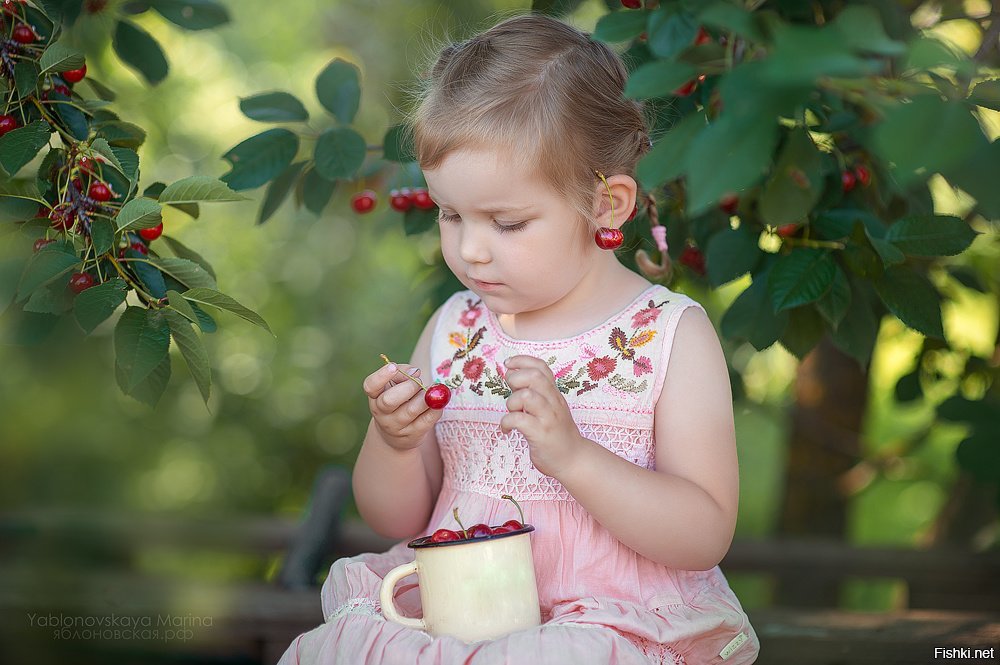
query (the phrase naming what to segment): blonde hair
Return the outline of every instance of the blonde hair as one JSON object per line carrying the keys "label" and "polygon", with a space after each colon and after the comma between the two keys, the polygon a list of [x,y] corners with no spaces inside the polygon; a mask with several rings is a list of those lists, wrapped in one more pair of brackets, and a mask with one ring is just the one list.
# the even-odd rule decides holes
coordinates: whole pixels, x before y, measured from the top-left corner
{"label": "blonde hair", "polygon": [[[650,148],[649,131],[642,104],[622,97],[629,74],[620,57],[608,46],[558,19],[539,14],[525,14],[508,18],[466,41],[450,44],[441,50],[418,90],[419,102],[403,124],[411,137],[420,168],[435,169],[452,151],[467,149],[496,149],[539,177],[577,211],[579,219],[594,230],[594,186],[601,182],[595,170],[605,175],[624,174],[635,177],[635,165]],[[631,211],[615,210],[615,227],[619,226]]]}

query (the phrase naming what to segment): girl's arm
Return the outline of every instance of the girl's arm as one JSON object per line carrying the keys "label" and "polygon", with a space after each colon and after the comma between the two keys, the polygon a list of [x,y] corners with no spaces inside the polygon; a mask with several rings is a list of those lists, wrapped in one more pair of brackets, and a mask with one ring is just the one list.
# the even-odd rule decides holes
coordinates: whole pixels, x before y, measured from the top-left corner
{"label": "girl's arm", "polygon": [[[421,534],[428,524],[442,484],[442,464],[434,427],[430,429],[418,447],[404,451],[395,450],[384,441],[372,419],[352,474],[353,493],[360,515],[375,532],[390,538],[404,538]],[[430,341],[441,310],[440,307],[426,325],[413,352],[411,364],[420,369],[422,377],[430,377]]]}
{"label": "girl's arm", "polygon": [[719,564],[731,545],[737,517],[739,482],[731,388],[724,354],[710,319],[698,308],[688,308],[682,313],[676,329],[667,375],[655,408],[654,432],[656,444],[655,471],[643,468],[621,458],[596,443],[585,439],[573,461],[557,478],[576,500],[621,542],[646,557],[670,567],[688,570],[707,570]]}

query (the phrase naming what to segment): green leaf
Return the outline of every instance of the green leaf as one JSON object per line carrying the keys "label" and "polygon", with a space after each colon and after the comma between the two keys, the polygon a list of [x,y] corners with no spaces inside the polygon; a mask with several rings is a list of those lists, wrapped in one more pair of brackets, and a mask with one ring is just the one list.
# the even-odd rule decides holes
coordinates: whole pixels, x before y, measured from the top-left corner
{"label": "green leaf", "polygon": [[126,372],[120,365],[116,364],[115,369],[116,380],[122,392],[150,406],[155,407],[165,390],[171,375],[171,367],[169,354],[150,372],[147,377],[134,386],[129,387]]}
{"label": "green leaf", "polygon": [[173,339],[183,356],[206,404],[209,400],[211,387],[211,374],[208,353],[201,338],[192,329],[191,323],[179,314],[168,309],[164,311]]}
{"label": "green leaf", "polygon": [[0,259],[0,314],[4,313],[15,298],[17,291],[19,277],[23,274],[28,259],[18,256],[10,258]]}
{"label": "green leaf", "polygon": [[281,174],[292,162],[299,148],[299,140],[296,134],[284,128],[273,128],[249,138],[229,150],[223,157],[232,164],[232,170],[222,176],[221,180],[237,191],[255,188],[271,180]]}
{"label": "green leaf", "polygon": [[885,56],[896,56],[903,55],[906,51],[906,44],[890,39],[884,32],[880,15],[875,6],[847,5],[835,18],[830,27],[838,31],[845,45],[853,50]]}
{"label": "green leaf", "polygon": [[995,433],[988,432],[977,432],[960,442],[956,450],[956,458],[960,465],[970,473],[979,483],[996,484],[1000,478],[1000,445]]}
{"label": "green leaf", "polygon": [[737,229],[733,230],[727,229],[713,235],[708,244],[706,256],[706,263],[710,283],[714,287],[718,287],[754,270],[763,254],[758,246],[758,237],[747,229],[743,224]]}
{"label": "green leaf", "polygon": [[726,2],[709,3],[699,14],[698,18],[704,25],[726,31],[734,32],[752,42],[761,43],[765,41],[765,36],[755,21],[755,16],[743,8]]}
{"label": "green leaf", "polygon": [[184,299],[181,293],[175,290],[171,289],[167,291],[166,297],[168,298],[169,306],[179,314],[193,323],[198,323],[199,319],[191,303]]}
{"label": "green leaf", "polygon": [[48,284],[35,290],[22,308],[26,312],[43,313],[61,315],[73,308],[73,292],[68,288],[66,283],[60,280]]}
{"label": "green leaf", "polygon": [[852,295],[849,281],[840,266],[835,264],[835,272],[831,287],[827,294],[816,303],[817,310],[830,325],[831,330],[836,330],[850,307]]}
{"label": "green leaf", "polygon": [[851,52],[839,31],[831,27],[819,28],[811,26],[793,25],[775,22],[773,26],[774,46],[773,51],[764,61],[759,71],[761,78],[759,83],[765,89],[782,86],[814,86],[819,79],[825,77],[856,78],[875,72],[875,67]]}
{"label": "green leaf", "polygon": [[94,219],[91,225],[91,237],[95,253],[100,255],[113,250],[115,239],[115,229],[112,221],[102,217]]}
{"label": "green leaf", "polygon": [[643,10],[631,10],[614,12],[603,15],[598,21],[592,36],[593,39],[611,43],[625,41],[636,37],[645,30],[649,13]]}
{"label": "green leaf", "polygon": [[[110,145],[106,139],[101,137],[96,137],[91,143],[91,149],[105,158],[109,164],[123,175],[131,180],[134,179],[134,173],[130,174],[126,172],[125,168],[121,163]],[[136,155],[135,167],[138,168],[138,159]]]}
{"label": "green leaf", "polygon": [[978,234],[962,218],[946,215],[925,215],[900,219],[889,227],[885,239],[907,254],[913,256],[950,256],[959,254],[967,249]]}
{"label": "green leaf", "polygon": [[116,355],[116,365],[122,369],[126,390],[130,392],[156,369],[164,359],[168,357],[170,334],[165,320],[161,313],[128,305],[115,326],[114,340]]}
{"label": "green leaf", "polygon": [[197,264],[215,280],[216,275],[210,263],[194,250],[191,249],[173,237],[166,235],[162,235],[160,239],[167,244],[170,249],[177,257],[189,260]]}
{"label": "green leaf", "polygon": [[831,334],[834,344],[843,351],[856,359],[863,369],[867,367],[873,351],[879,328],[879,320],[872,308],[871,304],[862,289],[870,289],[866,281],[863,285],[851,283],[851,301],[846,314]]}
{"label": "green leaf", "polygon": [[223,182],[215,178],[207,176],[190,176],[175,182],[168,186],[159,194],[158,199],[160,203],[176,205],[198,202],[225,202],[247,200],[247,197],[238,194]]}
{"label": "green leaf", "polygon": [[217,325],[214,319],[196,304],[190,303],[198,319],[198,324],[203,333],[213,333],[217,331]]}
{"label": "green leaf", "polygon": [[168,74],[169,66],[162,49],[156,40],[149,34],[134,23],[124,20],[118,20],[116,24],[112,45],[119,58],[126,64],[134,69],[145,78],[149,84],[155,85],[162,81]]}
{"label": "green leaf", "polygon": [[49,45],[39,59],[40,73],[57,72],[63,72],[81,68],[85,63],[85,58],[83,53],[59,41]]}
{"label": "green leaf", "polygon": [[266,322],[260,315],[244,306],[228,295],[206,288],[194,288],[182,294],[188,300],[195,303],[216,307],[233,313],[248,321],[265,329],[273,335],[272,331]]}
{"label": "green leaf", "polygon": [[146,0],[147,4],[169,21],[187,30],[200,30],[214,28],[229,22],[230,18],[226,7],[222,4],[213,0]]}
{"label": "green leaf", "polygon": [[872,281],[876,290],[890,311],[900,319],[904,324],[929,337],[944,339],[940,300],[940,295],[927,277],[906,266],[895,266],[886,269],[881,277]]}
{"label": "green leaf", "polygon": [[301,182],[303,201],[307,209],[317,215],[320,215],[325,207],[328,203],[335,189],[336,183],[323,178],[314,168],[307,171]]}
{"label": "green leaf", "polygon": [[778,226],[801,221],[810,213],[823,192],[822,157],[805,129],[795,129],[790,132],[771,175],[764,184],[759,204],[760,215],[769,225]]}
{"label": "green leaf", "polygon": [[70,102],[70,98],[52,89],[49,93],[49,106],[54,109],[62,124],[74,138],[80,141],[86,141],[90,135],[90,126],[86,115],[78,108]]}
{"label": "green leaf", "polygon": [[836,266],[828,250],[816,248],[798,248],[778,259],[770,275],[768,287],[775,310],[779,312],[788,309],[816,301],[823,297],[831,286],[836,274]]}
{"label": "green leaf", "polygon": [[103,84],[93,78],[88,71],[88,74],[85,80],[94,92],[100,99],[108,101],[113,101],[117,98],[115,92]]}
{"label": "green leaf", "polygon": [[137,149],[144,143],[146,136],[145,130],[131,123],[116,120],[99,123],[95,128],[98,136],[106,138],[109,144],[114,146]]}
{"label": "green leaf", "polygon": [[316,143],[315,150],[315,159],[316,169],[320,175],[329,180],[353,177],[364,161],[367,150],[366,142],[362,136],[350,128],[331,128],[322,133]]}
{"label": "green leaf", "polygon": [[801,361],[819,343],[826,331],[822,318],[812,306],[794,308],[788,311],[789,321],[780,339],[782,346]]}
{"label": "green leaf", "polygon": [[84,331],[88,335],[113,314],[116,309],[125,301],[129,288],[121,278],[114,278],[86,290],[77,295],[74,300],[74,312],[76,320]]}
{"label": "green leaf", "polygon": [[163,272],[168,274],[181,283],[191,288],[200,287],[216,289],[216,282],[213,276],[196,263],[186,259],[170,257],[150,257],[149,261]]}
{"label": "green leaf", "polygon": [[302,102],[288,92],[274,91],[240,99],[240,109],[249,118],[263,122],[285,122],[308,121],[308,113]]}
{"label": "green leaf", "polygon": [[402,163],[416,161],[416,157],[411,135],[402,124],[397,124],[390,128],[386,133],[383,140],[383,155],[386,160],[400,162]]}
{"label": "green leaf", "polygon": [[142,197],[136,197],[121,207],[115,220],[119,231],[130,230],[137,230],[155,227],[162,222],[162,206],[156,201]]}
{"label": "green leaf", "polygon": [[17,291],[17,301],[21,302],[31,294],[34,290],[63,275],[81,263],[80,258],[61,243],[53,243],[46,246],[30,258],[21,276]]}
{"label": "green leaf", "polygon": [[258,225],[263,223],[272,216],[285,200],[298,179],[306,162],[298,162],[293,164],[282,174],[271,182],[266,191],[257,222]]}
{"label": "green leaf", "polygon": [[923,394],[919,378],[920,373],[919,366],[911,372],[901,377],[896,383],[894,389],[894,397],[899,402],[911,402],[920,398]]}
{"label": "green leaf", "polygon": [[721,329],[725,336],[732,339],[747,339],[757,351],[761,351],[771,346],[783,333],[788,323],[788,313],[784,311],[775,313],[768,295],[767,286],[769,268],[753,276],[753,282],[733,302],[722,318]]}
{"label": "green leaf", "polygon": [[317,78],[316,83],[316,92],[321,105],[343,124],[350,124],[353,120],[359,107],[361,90],[360,85],[360,73],[356,66],[342,59],[338,58],[327,65]]}
{"label": "green leaf", "polygon": [[653,191],[662,184],[678,177],[682,174],[684,161],[681,157],[686,154],[689,145],[705,125],[704,113],[697,112],[686,116],[676,124],[663,136],[655,142],[654,146],[640,161],[637,166],[637,175],[646,191]]}
{"label": "green leaf", "polygon": [[[23,99],[35,95],[40,73],[39,69],[35,62],[28,60],[19,60],[14,67],[14,77],[15,87],[19,97]],[[54,94],[53,90],[50,95]]]}
{"label": "green leaf", "polygon": [[125,251],[125,257],[132,260],[128,263],[139,278],[141,284],[145,286],[145,290],[152,296],[156,298],[162,298],[166,296],[166,285],[163,273],[154,265],[151,264],[151,260],[145,255],[129,247]]}
{"label": "green leaf", "polygon": [[408,210],[404,213],[404,231],[407,236],[420,234],[425,232],[437,225],[438,214],[436,209],[424,210],[413,207]]}
{"label": "green leaf", "polygon": [[40,120],[10,131],[0,137],[0,166],[7,175],[12,176],[16,175],[19,170],[34,158],[39,151],[48,144],[50,132],[48,122]]}
{"label": "green leaf", "polygon": [[651,51],[661,58],[670,59],[693,45],[699,27],[696,21],[687,13],[670,8],[661,8],[649,14],[647,42]]}
{"label": "green leaf", "polygon": [[883,120],[874,126],[873,134],[875,150],[884,161],[894,163],[896,180],[904,187],[918,181],[926,180],[930,175],[959,166],[987,143],[978,123],[971,113],[968,106],[960,102],[944,102],[936,96],[922,95],[905,104],[899,104],[887,110]]}
{"label": "green leaf", "polygon": [[720,118],[705,128],[692,141],[684,158],[688,190],[687,211],[689,215],[696,215],[715,205],[725,193],[738,192],[752,185],[759,179],[771,162],[771,156],[778,138],[778,128],[774,118],[766,115],[744,117],[723,114]]}
{"label": "green leaf", "polygon": [[657,60],[643,65],[632,72],[626,85],[624,95],[629,98],[638,99],[654,98],[673,94],[679,88],[697,75],[697,69],[688,63]]}

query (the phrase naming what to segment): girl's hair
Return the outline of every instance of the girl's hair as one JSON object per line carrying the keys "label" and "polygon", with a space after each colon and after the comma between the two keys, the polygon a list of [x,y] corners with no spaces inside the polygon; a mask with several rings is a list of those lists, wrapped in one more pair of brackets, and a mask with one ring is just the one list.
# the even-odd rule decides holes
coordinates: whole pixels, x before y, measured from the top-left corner
{"label": "girl's hair", "polygon": [[[545,182],[577,211],[580,221],[594,228],[594,185],[601,182],[595,170],[609,177],[615,174],[634,175],[636,163],[649,150],[650,140],[642,104],[622,97],[629,72],[618,55],[605,44],[555,18],[531,13],[509,18],[473,38],[446,46],[438,55],[421,86],[418,103],[405,124],[411,135],[418,163],[422,169],[436,169],[450,152],[463,149],[496,149]],[[615,210],[616,227],[632,212]]]}

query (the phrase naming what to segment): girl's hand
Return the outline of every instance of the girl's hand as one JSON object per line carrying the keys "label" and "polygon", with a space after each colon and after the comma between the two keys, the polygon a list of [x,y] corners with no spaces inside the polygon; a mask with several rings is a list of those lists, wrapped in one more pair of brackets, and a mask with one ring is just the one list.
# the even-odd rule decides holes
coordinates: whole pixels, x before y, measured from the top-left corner
{"label": "girl's hand", "polygon": [[369,399],[369,406],[376,426],[384,441],[392,448],[402,451],[417,448],[430,430],[440,418],[442,411],[429,408],[424,400],[423,391],[415,382],[405,377],[404,373],[419,377],[420,370],[404,364],[388,364],[364,378],[363,389]]}
{"label": "girl's hand", "polygon": [[506,382],[513,392],[506,402],[509,412],[500,421],[501,430],[506,434],[516,428],[528,441],[532,464],[544,474],[555,477],[569,464],[582,442],[582,436],[572,416],[566,399],[557,389],[554,376],[547,364],[540,359],[525,355],[511,356],[505,363],[507,369]]}

